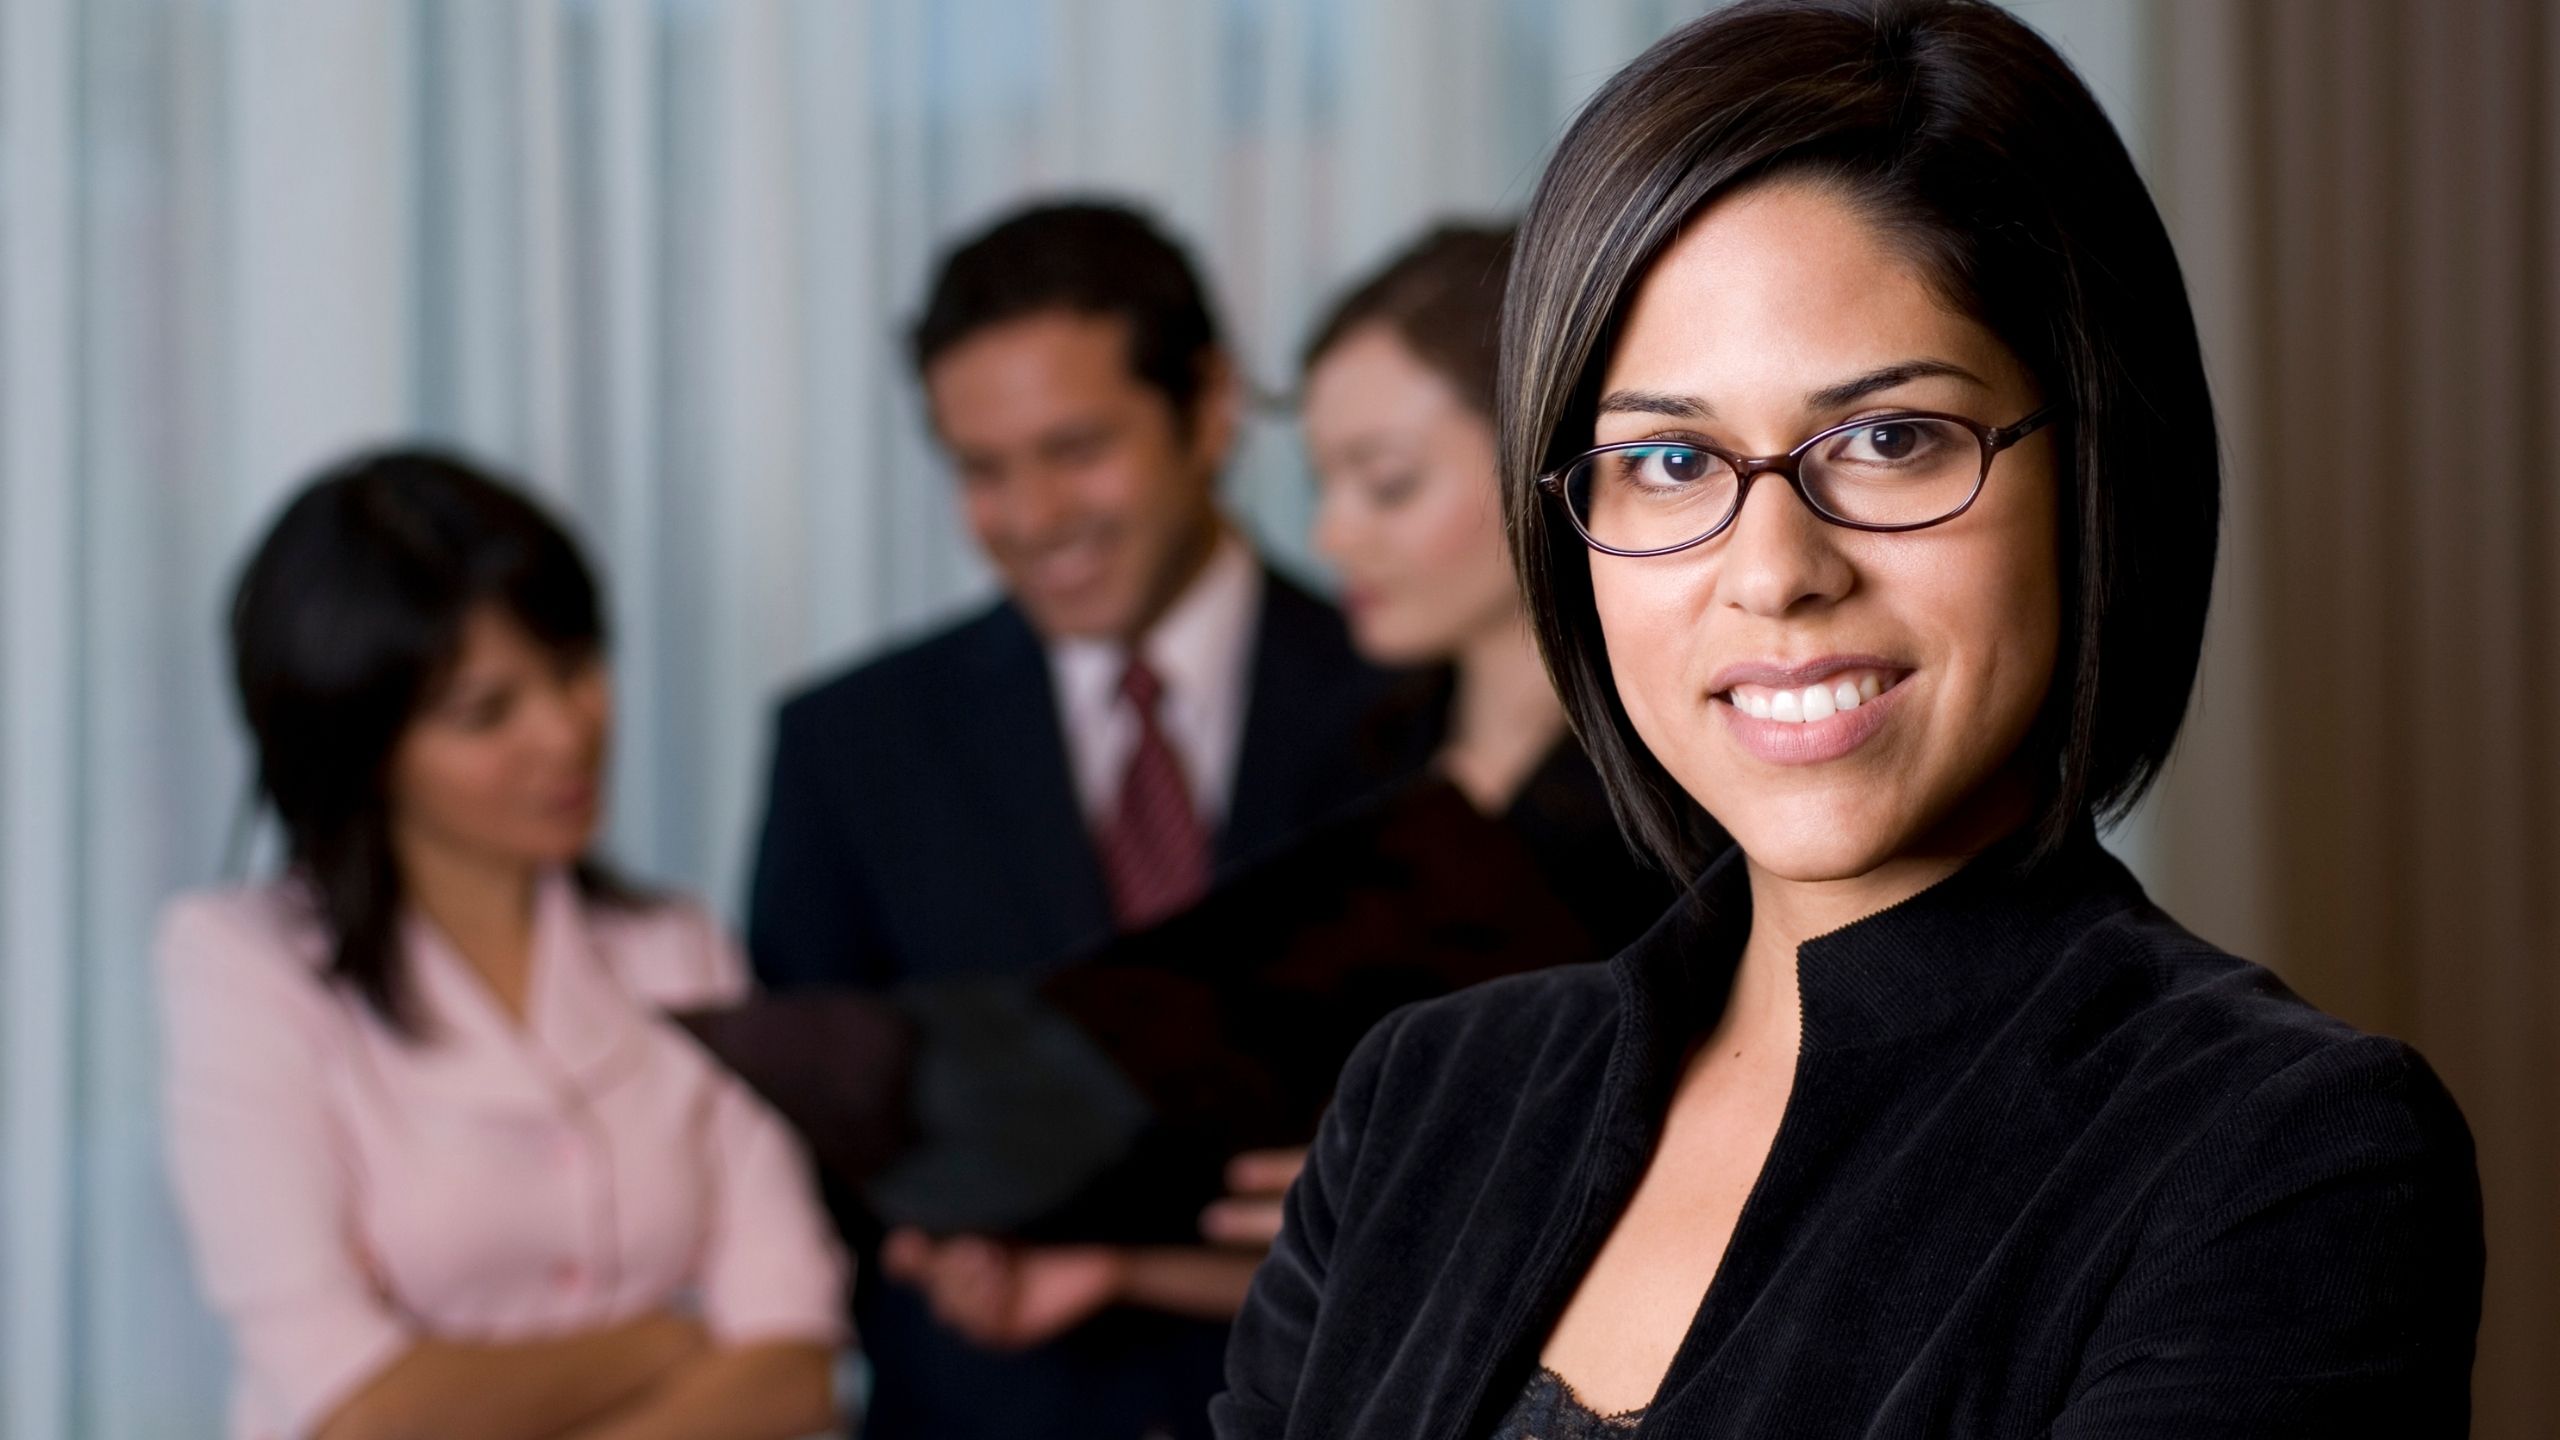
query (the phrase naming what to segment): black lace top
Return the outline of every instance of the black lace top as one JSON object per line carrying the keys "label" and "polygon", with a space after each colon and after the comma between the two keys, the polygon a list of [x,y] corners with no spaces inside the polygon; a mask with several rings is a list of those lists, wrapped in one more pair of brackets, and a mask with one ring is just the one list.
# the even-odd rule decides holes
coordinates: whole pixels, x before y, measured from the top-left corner
{"label": "black lace top", "polygon": [[1644,1407],[1604,1415],[1589,1409],[1557,1373],[1541,1365],[1518,1398],[1492,1432],[1488,1440],[1604,1440],[1633,1433],[1644,1413]]}

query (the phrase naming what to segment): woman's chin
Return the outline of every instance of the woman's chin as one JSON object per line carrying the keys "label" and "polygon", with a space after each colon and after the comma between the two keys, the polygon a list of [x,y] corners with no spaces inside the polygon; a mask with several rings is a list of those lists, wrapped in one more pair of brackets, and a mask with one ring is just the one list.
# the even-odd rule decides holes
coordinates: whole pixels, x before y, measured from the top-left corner
{"label": "woman's chin", "polygon": [[591,853],[596,843],[597,827],[591,824],[546,827],[546,833],[524,836],[517,848],[519,861],[538,869],[557,869],[576,864]]}
{"label": "woman's chin", "polygon": [[1744,817],[1726,823],[1753,868],[1771,877],[1802,884],[1854,879],[1871,873],[1895,858],[1901,833],[1894,827],[1865,823],[1862,817],[1844,817],[1835,811]]}
{"label": "woman's chin", "polygon": [[1435,627],[1401,623],[1401,617],[1363,617],[1353,625],[1351,637],[1354,649],[1368,664],[1387,669],[1411,669],[1446,663],[1456,651],[1456,639]]}
{"label": "woman's chin", "polygon": [[1803,884],[1887,879],[1895,875],[1926,875],[1950,869],[2010,831],[2026,818],[2025,800],[1979,786],[1973,803],[1948,811],[1928,805],[1920,794],[1877,796],[1873,805],[1859,805],[1840,796],[1803,797],[1805,803],[1755,810],[1736,806],[1730,818],[1718,813],[1755,871],[1768,878]]}

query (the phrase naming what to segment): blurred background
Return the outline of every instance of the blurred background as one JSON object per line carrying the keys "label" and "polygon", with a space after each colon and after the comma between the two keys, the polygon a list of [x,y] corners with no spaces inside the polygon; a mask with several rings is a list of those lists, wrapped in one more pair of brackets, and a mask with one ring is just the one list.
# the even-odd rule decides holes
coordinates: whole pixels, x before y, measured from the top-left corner
{"label": "blurred background", "polygon": [[[423,435],[514,468],[577,522],[610,582],[622,711],[612,849],[638,874],[702,893],[735,917],[768,706],[787,683],[940,617],[987,586],[956,524],[898,343],[938,244],[1034,192],[1099,190],[1144,201],[1196,247],[1257,381],[1281,388],[1318,299],[1435,218],[1516,211],[1560,125],[1595,84],[1702,0],[0,0],[0,1440],[214,1436],[226,1377],[220,1335],[194,1299],[159,1168],[147,939],[162,898],[257,863],[237,824],[248,777],[223,678],[217,617],[242,547],[297,478],[353,445]],[[2155,803],[2113,837],[2173,912],[2347,1017],[2418,1043],[2460,1096],[2480,1142],[2492,1247],[2477,1434],[2546,1435],[2560,1397],[2560,604],[2560,8],[2538,0],[2016,0],[2087,76],[2151,178],[2187,263],[2225,419],[2230,512],[2211,655],[2186,747]],[[1278,396],[1229,483],[1273,551],[1302,558],[1312,492]]]}

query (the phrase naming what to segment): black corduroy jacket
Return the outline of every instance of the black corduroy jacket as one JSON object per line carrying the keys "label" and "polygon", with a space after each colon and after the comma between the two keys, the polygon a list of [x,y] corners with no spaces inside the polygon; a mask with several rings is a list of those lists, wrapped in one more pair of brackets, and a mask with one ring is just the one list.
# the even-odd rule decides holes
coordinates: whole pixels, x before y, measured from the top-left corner
{"label": "black corduroy jacket", "polygon": [[[2484,1260],[2475,1159],[2459,1110],[2415,1051],[2321,1015],[2272,976],[2183,932],[2087,834],[2029,874],[2004,847],[1915,898],[1801,947],[1802,1051],[1778,1134],[1719,1268],[1638,1431],[1639,1436],[2092,1437],[2464,1434]],[[1234,1334],[1213,1427],[1226,1440],[1477,1440],[1528,1380],[1545,1336],[1630,1197],[1655,1144],[1684,1055],[1719,1015],[1750,919],[1747,875],[1730,852],[1669,917],[1614,961],[1509,978],[1396,1012],[1358,1048]]]}

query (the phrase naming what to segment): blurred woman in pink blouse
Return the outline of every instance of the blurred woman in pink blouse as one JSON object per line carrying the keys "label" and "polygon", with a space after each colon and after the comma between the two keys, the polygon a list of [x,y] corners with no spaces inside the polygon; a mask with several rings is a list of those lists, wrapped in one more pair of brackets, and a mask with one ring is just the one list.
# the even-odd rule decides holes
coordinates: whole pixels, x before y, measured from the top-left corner
{"label": "blurred woman in pink blouse", "polygon": [[238,1354],[232,1433],[243,1440],[644,1440],[785,1440],[835,1424],[830,1371],[842,1334],[843,1262],[793,1138],[660,1012],[733,1000],[746,986],[741,958],[698,906],[634,894],[590,863],[611,721],[599,601],[572,540],[530,503],[464,464],[426,453],[381,453],[322,476],[291,504],[246,568],[230,615],[236,685],[256,745],[259,788],[287,837],[286,871],[266,885],[179,898],[166,913],[160,943],[170,1163],[205,1290]]}

